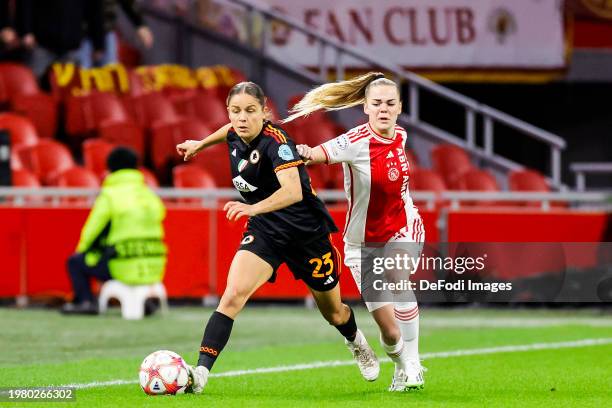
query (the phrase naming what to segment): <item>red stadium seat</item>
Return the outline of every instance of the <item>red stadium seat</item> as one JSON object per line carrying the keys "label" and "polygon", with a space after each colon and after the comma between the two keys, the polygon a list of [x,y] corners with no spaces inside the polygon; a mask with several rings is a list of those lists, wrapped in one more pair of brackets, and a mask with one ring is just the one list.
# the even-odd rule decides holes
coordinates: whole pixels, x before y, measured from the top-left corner
{"label": "red stadium seat", "polygon": [[157,179],[153,173],[151,171],[144,167],[139,167],[139,169],[143,174],[145,183],[148,187],[153,188],[157,188],[159,187],[159,183]]}
{"label": "red stadium seat", "polygon": [[124,97],[123,102],[125,107],[137,124],[145,128],[150,128],[154,126],[156,121],[163,122],[170,122],[178,120],[179,116],[170,101],[160,92],[156,92],[137,96],[128,96]]}
{"label": "red stadium seat", "polygon": [[57,179],[61,173],[75,165],[74,161],[68,149],[62,144],[53,140],[41,139],[38,144],[21,150],[21,158],[26,157],[31,169],[36,176],[41,181],[43,185],[52,185]]}
{"label": "red stadium seat", "polygon": [[295,133],[289,135],[297,144],[304,143],[312,147],[314,147],[338,136],[335,125],[330,122],[318,122],[310,123],[307,119],[303,126],[298,126],[293,129]]}
{"label": "red stadium seat", "polygon": [[176,153],[175,145],[189,139],[194,139],[199,140],[211,133],[209,129],[200,122],[194,119],[183,118],[177,121],[166,123],[162,123],[158,122],[152,129],[151,144],[151,159],[156,173],[161,180],[168,181],[170,176],[169,171],[170,165],[181,161],[180,156]]}
{"label": "red stadium seat", "polygon": [[34,174],[29,171],[25,169],[20,169],[18,170],[12,170],[12,185],[15,187],[40,187],[40,183]]}
{"label": "red stadium seat", "polygon": [[227,109],[224,103],[215,98],[209,96],[204,93],[196,93],[198,94],[175,101],[175,109],[182,115],[197,119],[204,123],[208,127],[216,130],[229,122],[228,113]]}
{"label": "red stadium seat", "polygon": [[[509,180],[509,187],[510,191],[533,192],[550,192],[551,190],[546,178],[539,172],[531,170],[518,170],[510,173]],[[521,201],[513,203],[514,205],[532,207],[541,207],[541,203],[532,201]],[[550,206],[557,208],[566,208],[570,205],[566,202],[552,202]]]}
{"label": "red stadium seat", "polygon": [[437,171],[443,178],[447,186],[453,189],[457,188],[456,184],[462,176],[473,168],[473,166],[467,153],[460,147],[453,145],[437,145],[432,151],[431,156],[432,154],[433,169]]}
{"label": "red stadium seat", "polygon": [[96,131],[101,124],[106,121],[120,122],[119,121],[130,122],[130,117],[119,99],[116,95],[108,93],[93,93],[85,96],[70,96],[66,101],[66,108],[65,123],[67,133],[71,135],[86,135]]}
{"label": "red stadium seat", "polygon": [[18,150],[12,149],[11,152],[10,162],[10,166],[11,170],[19,170],[24,169],[24,166],[20,157]]}
{"label": "red stadium seat", "polygon": [[[409,183],[409,188],[411,192],[426,191],[438,194],[446,190],[446,186],[442,177],[436,171],[415,167],[411,167],[411,171]],[[424,207],[427,203],[423,201],[415,201],[414,204],[418,207]],[[446,203],[437,203],[441,205]]]}
{"label": "red stadium seat", "polygon": [[18,95],[35,94],[40,92],[36,79],[31,69],[23,65],[12,63],[0,63],[0,81],[4,84],[2,85],[6,100],[11,100]]}
{"label": "red stadium seat", "polygon": [[94,173],[101,180],[103,180],[107,173],[106,159],[115,146],[101,139],[88,139],[83,142],[82,146],[83,158],[85,167]]}
{"label": "red stadium seat", "polygon": [[0,129],[8,130],[10,136],[12,148],[16,149],[20,147],[31,146],[35,145],[39,140],[36,129],[30,120],[22,116],[11,113],[0,113]]}
{"label": "red stadium seat", "polygon": [[484,170],[477,169],[473,169],[463,174],[456,184],[456,187],[461,190],[472,191],[500,191],[499,187],[495,178],[492,174]]}
{"label": "red stadium seat", "polygon": [[[479,192],[494,192],[501,191],[494,176],[487,171],[479,169],[472,169],[462,175],[460,179],[456,183],[454,188],[461,190]],[[480,201],[463,201],[461,205],[472,206],[501,206],[508,205],[507,203],[501,202],[478,200]]]}
{"label": "red stadium seat", "polygon": [[60,175],[56,181],[56,185],[60,187],[71,187],[94,188],[98,188],[100,185],[100,181],[94,172],[84,167],[75,166],[66,170]]}
{"label": "red stadium seat", "polygon": [[139,126],[133,122],[115,121],[103,121],[98,128],[98,134],[101,139],[111,144],[115,145],[126,146],[131,148],[138,153],[139,157],[143,158],[145,153],[145,137],[144,130]]}
{"label": "red stadium seat", "polygon": [[233,187],[231,171],[229,163],[229,155],[228,148],[226,143],[221,143],[209,147],[201,152],[194,158],[191,161],[204,169],[213,176],[215,182],[218,187]]}
{"label": "red stadium seat", "polygon": [[446,186],[442,177],[435,171],[421,168],[414,169],[413,167],[411,174],[409,183],[409,187],[411,191],[432,191],[438,193],[446,190]]}
{"label": "red stadium seat", "polygon": [[509,189],[512,191],[522,191],[545,192],[549,192],[550,188],[545,178],[541,173],[531,170],[512,171],[509,177]]}
{"label": "red stadium seat", "polygon": [[197,165],[189,164],[175,166],[173,169],[173,186],[180,188],[215,188],[216,186],[214,179],[209,173]]}
{"label": "red stadium seat", "polygon": [[32,94],[18,95],[13,98],[13,111],[20,113],[29,118],[33,123],[38,133],[41,138],[53,138],[57,132],[58,114],[58,105],[56,99],[50,95],[43,93]]}

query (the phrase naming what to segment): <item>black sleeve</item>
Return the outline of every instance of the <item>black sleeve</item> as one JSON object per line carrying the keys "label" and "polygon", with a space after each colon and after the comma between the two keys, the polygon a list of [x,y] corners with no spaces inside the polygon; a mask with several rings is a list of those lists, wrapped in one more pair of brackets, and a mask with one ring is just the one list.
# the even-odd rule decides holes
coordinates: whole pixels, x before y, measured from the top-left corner
{"label": "black sleeve", "polygon": [[104,25],[103,0],[87,0],[85,3],[85,17],[87,24],[88,35],[92,42],[95,51],[100,51],[105,49],[105,45],[104,36],[105,38]]}
{"label": "black sleeve", "polygon": [[287,139],[286,134],[279,128],[270,126],[266,131],[273,137],[268,138],[267,144],[263,153],[268,156],[272,163],[272,166],[275,172],[304,164],[297,152],[295,144],[292,140]]}
{"label": "black sleeve", "polygon": [[126,15],[130,21],[135,27],[139,27],[145,25],[143,17],[141,12],[135,0],[118,0],[120,6],[123,11]]}

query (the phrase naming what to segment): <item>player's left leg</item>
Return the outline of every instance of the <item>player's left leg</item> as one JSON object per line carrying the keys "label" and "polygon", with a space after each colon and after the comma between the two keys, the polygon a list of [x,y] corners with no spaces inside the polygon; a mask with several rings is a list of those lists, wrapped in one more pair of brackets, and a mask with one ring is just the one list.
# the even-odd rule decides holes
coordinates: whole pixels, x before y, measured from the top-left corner
{"label": "player's left leg", "polygon": [[341,301],[340,289],[338,284],[333,289],[323,292],[310,288],[311,292],[320,311],[324,318],[340,332],[345,338],[345,343],[356,361],[363,377],[368,381],[373,381],[377,379],[380,371],[379,362],[374,352],[368,343],[364,335],[357,327],[353,310]]}

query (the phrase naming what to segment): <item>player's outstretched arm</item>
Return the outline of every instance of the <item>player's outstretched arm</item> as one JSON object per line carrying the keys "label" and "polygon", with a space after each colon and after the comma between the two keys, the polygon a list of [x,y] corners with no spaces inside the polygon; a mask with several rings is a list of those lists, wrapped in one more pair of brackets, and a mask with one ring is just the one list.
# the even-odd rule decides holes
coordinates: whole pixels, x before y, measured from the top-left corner
{"label": "player's outstretched arm", "polygon": [[251,205],[240,202],[233,201],[229,202],[224,206],[224,210],[227,211],[226,216],[228,220],[235,221],[244,216],[248,217],[275,211],[289,206],[302,200],[303,196],[298,167],[291,167],[277,172],[276,175],[281,187],[267,198],[255,204]]}
{"label": "player's outstretched arm", "polygon": [[301,144],[296,146],[298,153],[304,161],[306,165],[318,164],[327,162],[327,158],[323,150],[323,149],[320,145],[313,148],[305,144]]}
{"label": "player's outstretched arm", "polygon": [[177,153],[183,157],[185,162],[187,161],[196,155],[202,150],[207,147],[224,141],[232,124],[228,123],[210,135],[200,141],[194,140],[186,140],[185,142],[181,143],[176,146]]}

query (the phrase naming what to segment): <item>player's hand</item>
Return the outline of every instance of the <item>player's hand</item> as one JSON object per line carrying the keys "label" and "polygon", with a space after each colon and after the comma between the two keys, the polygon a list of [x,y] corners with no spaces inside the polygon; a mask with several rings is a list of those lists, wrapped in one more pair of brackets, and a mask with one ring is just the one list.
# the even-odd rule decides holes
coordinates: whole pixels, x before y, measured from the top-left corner
{"label": "player's hand", "polygon": [[296,146],[297,151],[298,153],[306,163],[313,159],[312,155],[313,153],[313,148],[305,144],[301,144]]}
{"label": "player's hand", "polygon": [[240,202],[235,201],[231,201],[226,203],[224,207],[224,211],[227,211],[226,218],[231,221],[236,221],[245,216],[250,217],[256,215],[255,211],[253,210],[253,206]]}
{"label": "player's hand", "polygon": [[182,143],[181,143],[176,146],[177,153],[181,156],[183,156],[184,161],[187,161],[199,153],[201,149],[200,141],[188,140]]}

